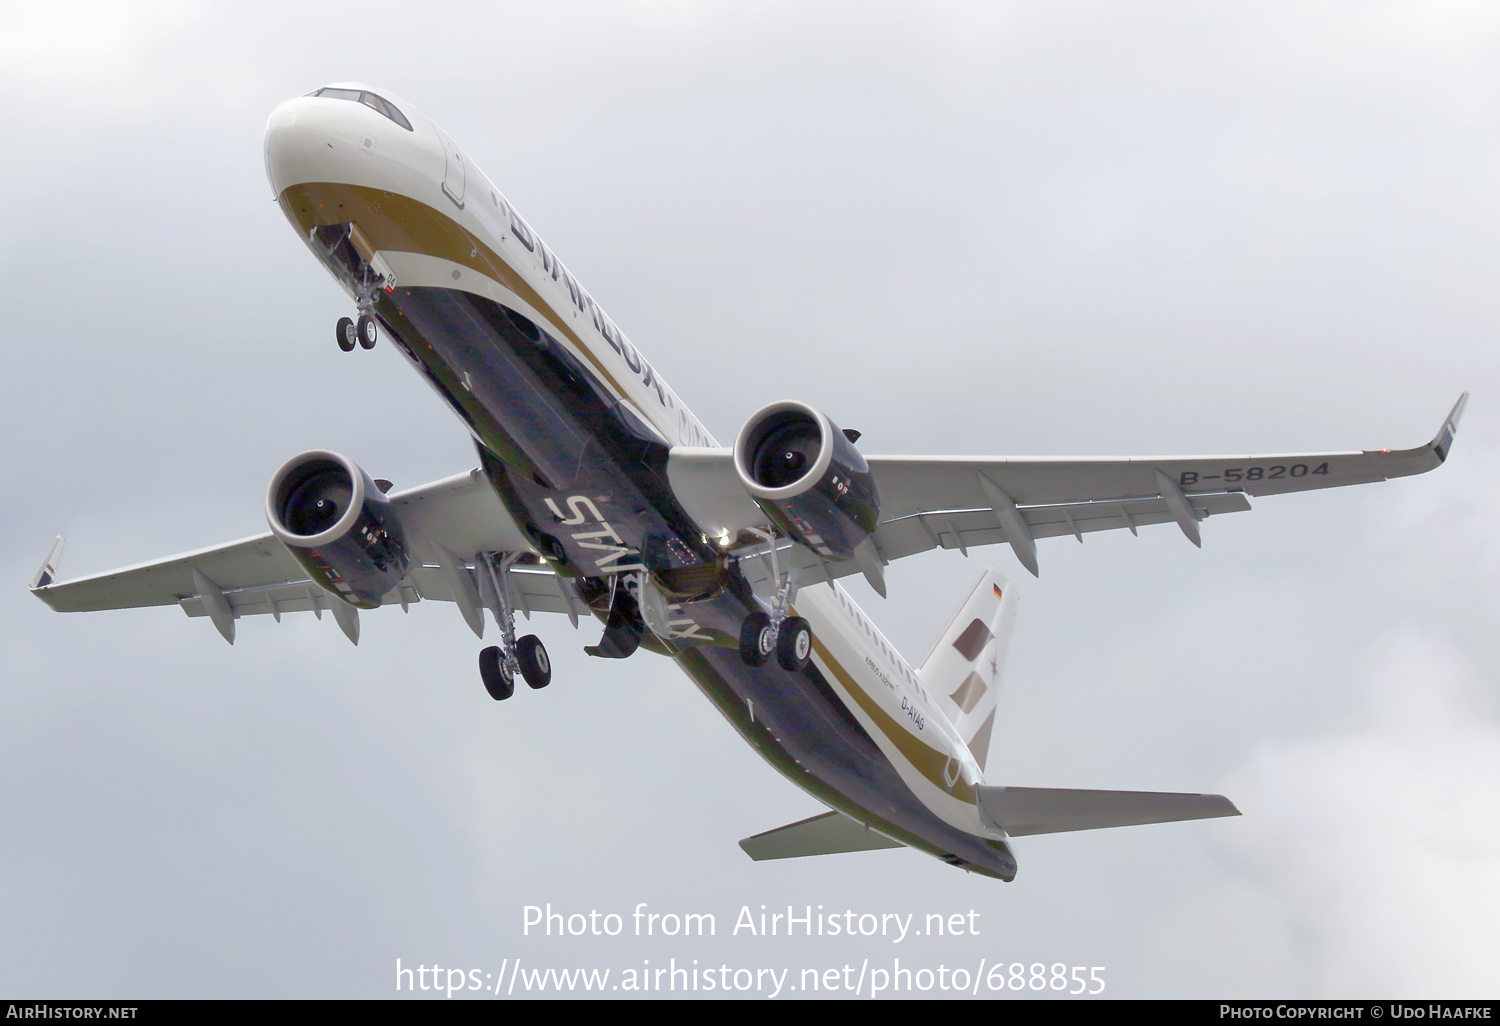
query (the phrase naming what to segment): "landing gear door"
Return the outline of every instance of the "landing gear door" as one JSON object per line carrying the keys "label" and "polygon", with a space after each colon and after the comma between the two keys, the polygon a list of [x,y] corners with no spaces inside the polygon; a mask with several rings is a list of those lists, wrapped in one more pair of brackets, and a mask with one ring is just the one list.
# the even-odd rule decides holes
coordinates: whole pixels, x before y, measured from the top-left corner
{"label": "landing gear door", "polygon": [[442,143],[445,155],[445,171],[442,186],[443,191],[461,210],[464,206],[466,183],[466,159],[451,138],[442,129],[437,129],[437,133]]}

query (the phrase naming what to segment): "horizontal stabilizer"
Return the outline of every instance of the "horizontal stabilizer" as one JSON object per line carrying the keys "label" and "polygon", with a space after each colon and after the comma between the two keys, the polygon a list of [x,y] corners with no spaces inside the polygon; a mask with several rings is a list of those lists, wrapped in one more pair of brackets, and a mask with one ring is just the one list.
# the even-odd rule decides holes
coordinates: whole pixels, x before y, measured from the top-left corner
{"label": "horizontal stabilizer", "polygon": [[889,839],[837,811],[826,813],[741,840],[739,845],[753,860],[760,861],[827,854],[904,847],[901,843]]}
{"label": "horizontal stabilizer", "polygon": [[1236,807],[1224,796],[1203,794],[980,786],[978,802],[982,817],[1012,837],[1039,834],[1180,821],[1241,815]]}

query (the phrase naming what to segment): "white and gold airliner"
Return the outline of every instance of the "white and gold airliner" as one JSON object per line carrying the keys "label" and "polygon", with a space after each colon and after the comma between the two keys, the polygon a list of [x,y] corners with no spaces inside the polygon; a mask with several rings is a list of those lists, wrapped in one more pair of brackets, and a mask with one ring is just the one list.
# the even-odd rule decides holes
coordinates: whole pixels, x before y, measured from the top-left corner
{"label": "white and gold airliner", "polygon": [[921,665],[908,664],[848,596],[838,579],[859,573],[884,595],[883,566],[917,552],[1007,543],[1030,573],[1037,574],[1038,539],[1173,523],[1196,545],[1204,517],[1250,509],[1249,497],[1383,480],[1432,470],[1445,460],[1464,401],[1460,399],[1432,442],[1409,450],[1189,458],[868,457],[825,413],[795,400],[771,403],[753,415],[725,449],[449,135],[412,105],[387,92],[349,82],[286,101],[271,114],[265,137],[266,172],[288,224],[355,303],[334,339],[347,352],[388,339],[473,434],[479,467],[423,487],[393,493],[344,455],[316,449],[290,459],[267,489],[268,534],[107,573],[58,582],[59,538],[31,584],[34,595],[60,612],[172,604],[209,621],[232,643],[239,616],[326,610],[357,643],[361,611],[428,600],[452,601],[478,636],[489,610],[501,639],[480,654],[480,677],[493,699],[510,698],[518,674],[535,689],[551,678],[546,650],[535,636],[516,638],[514,613],[553,612],[603,622],[602,638],[587,651],[602,658],[627,658],[642,648],[675,661],[754,749],[831,811],[740,842],[754,859],[909,846],[975,873],[1013,878],[1012,836],[1238,814],[1223,796],[987,786],[984,769],[1016,597],[995,569],[986,570]]}

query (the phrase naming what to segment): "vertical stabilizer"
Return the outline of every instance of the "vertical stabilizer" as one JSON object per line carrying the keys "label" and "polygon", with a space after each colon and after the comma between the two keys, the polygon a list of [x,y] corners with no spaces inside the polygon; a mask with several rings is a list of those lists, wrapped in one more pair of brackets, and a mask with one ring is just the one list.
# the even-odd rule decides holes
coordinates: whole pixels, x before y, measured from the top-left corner
{"label": "vertical stabilizer", "polygon": [[966,743],[981,769],[985,767],[1001,679],[1018,601],[1009,583],[994,567],[989,567],[982,575],[917,671],[924,687],[934,695]]}

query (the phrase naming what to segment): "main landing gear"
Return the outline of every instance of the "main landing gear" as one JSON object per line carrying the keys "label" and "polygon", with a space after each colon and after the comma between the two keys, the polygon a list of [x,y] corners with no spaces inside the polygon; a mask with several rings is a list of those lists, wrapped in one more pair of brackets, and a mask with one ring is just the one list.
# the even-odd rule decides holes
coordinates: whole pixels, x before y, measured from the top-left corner
{"label": "main landing gear", "polygon": [[352,351],[357,345],[366,350],[373,349],[378,341],[378,333],[377,324],[373,316],[368,313],[362,313],[356,321],[348,317],[341,317],[336,324],[336,339],[340,349],[346,352]]}
{"label": "main landing gear", "polygon": [[769,614],[758,610],[749,614],[742,625],[739,644],[741,659],[751,667],[763,666],[774,652],[777,663],[788,672],[797,673],[806,669],[810,660],[813,636],[807,619],[789,615],[793,590],[790,566],[784,574],[778,566],[775,532],[759,532],[769,543],[773,578],[778,585]]}
{"label": "main landing gear", "polygon": [[484,648],[479,655],[480,675],[486,691],[495,701],[502,701],[512,696],[515,688],[515,677],[518,672],[531,689],[545,688],[551,681],[550,659],[541,640],[534,635],[515,638],[515,623],[506,581],[509,564],[515,557],[502,557],[497,565],[494,553],[482,553],[477,560],[476,570],[487,575],[496,603],[493,611],[501,631],[501,645]]}
{"label": "main landing gear", "polygon": [[513,696],[515,685],[515,675],[518,671],[529,687],[539,689],[547,686],[552,678],[550,660],[541,639],[534,635],[527,635],[517,640],[513,659],[507,660],[501,646],[491,646],[482,650],[479,656],[479,665],[482,682],[490,697],[498,702]]}
{"label": "main landing gear", "polygon": [[812,634],[808,621],[800,617],[785,617],[777,628],[773,626],[772,616],[758,611],[747,616],[742,627],[740,641],[740,654],[747,665],[758,667],[765,664],[774,652],[778,665],[790,672],[799,672],[806,668],[810,658]]}

